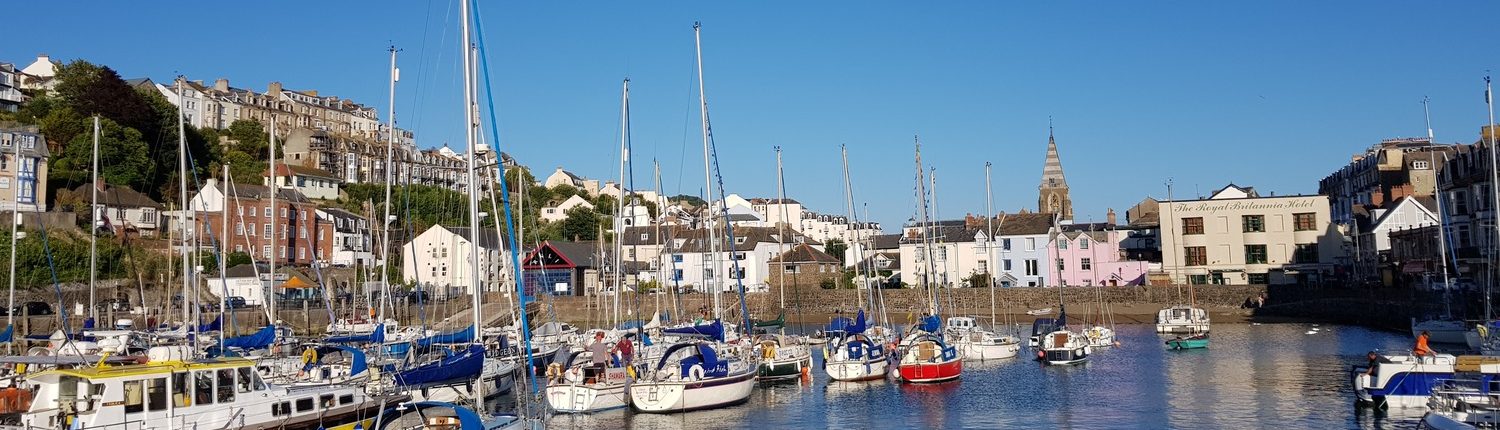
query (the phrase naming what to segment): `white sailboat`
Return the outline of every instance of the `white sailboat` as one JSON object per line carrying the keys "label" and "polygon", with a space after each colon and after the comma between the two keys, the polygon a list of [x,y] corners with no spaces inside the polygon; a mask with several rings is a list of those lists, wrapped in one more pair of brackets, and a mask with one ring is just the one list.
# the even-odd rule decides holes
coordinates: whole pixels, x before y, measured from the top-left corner
{"label": "white sailboat", "polygon": [[[1193,306],[1193,286],[1189,284],[1189,303],[1175,306],[1160,310],[1156,317],[1156,332],[1161,333],[1207,333],[1210,328],[1210,320],[1206,310]],[[1168,191],[1168,217],[1171,218],[1172,196],[1172,184],[1170,179],[1167,183]],[[1179,301],[1181,297],[1181,283],[1173,277],[1173,281],[1178,284]],[[1168,231],[1169,236],[1174,232]],[[1166,264],[1173,264],[1176,262],[1169,262]]]}
{"label": "white sailboat", "polygon": [[[984,360],[1014,358],[1019,354],[1020,342],[1016,337],[1002,335],[981,326],[971,317],[950,317],[945,328],[945,334],[949,343],[955,347],[966,360]],[[993,224],[992,195],[990,177],[991,163],[985,163],[986,190],[986,238],[985,245],[986,259],[992,262],[997,261],[994,254],[994,245],[997,232]],[[998,321],[995,286],[996,280],[992,273],[989,282],[991,301],[991,311],[990,320],[992,324]]]}
{"label": "white sailboat", "polygon": [[[1087,361],[1094,350],[1087,337],[1080,333],[1074,332],[1067,326],[1065,315],[1060,315],[1053,330],[1043,335],[1037,336],[1038,358],[1049,365],[1064,365],[1079,364]],[[1061,274],[1059,269],[1057,290],[1059,294],[1059,307],[1065,310],[1064,295],[1065,283],[1061,281]],[[1056,217],[1051,231],[1052,241],[1056,241],[1061,232]]]}

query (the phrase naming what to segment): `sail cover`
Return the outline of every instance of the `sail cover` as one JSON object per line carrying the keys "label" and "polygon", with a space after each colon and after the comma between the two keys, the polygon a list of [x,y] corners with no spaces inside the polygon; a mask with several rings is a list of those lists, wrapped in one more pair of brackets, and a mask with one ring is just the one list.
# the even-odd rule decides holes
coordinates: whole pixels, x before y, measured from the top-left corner
{"label": "sail cover", "polygon": [[721,342],[725,340],[723,326],[720,320],[715,320],[711,323],[664,329],[665,334],[678,336],[703,337],[714,339]]}
{"label": "sail cover", "polygon": [[198,332],[200,333],[214,331],[220,331],[222,327],[222,320],[223,316],[221,314],[208,324],[204,325],[198,325]]}
{"label": "sail cover", "polygon": [[324,339],[325,343],[384,343],[385,339],[384,332],[385,334],[384,323],[377,325],[372,333],[366,334],[353,335],[333,336]]}
{"label": "sail cover", "polygon": [[426,348],[436,344],[451,344],[468,343],[474,341],[474,326],[472,325],[454,332],[442,333],[433,336],[422,338],[417,340],[417,346],[420,348]]}
{"label": "sail cover", "polygon": [[276,328],[273,326],[267,326],[250,335],[235,337],[225,338],[223,343],[226,348],[240,348],[249,350],[254,349],[259,349],[267,347],[273,343],[276,337]]}
{"label": "sail cover", "polygon": [[941,327],[941,318],[934,315],[930,315],[928,316],[924,316],[919,329],[926,332],[935,333],[939,331]]}
{"label": "sail cover", "polygon": [[482,370],[485,350],[482,345],[471,345],[461,353],[430,362],[417,367],[398,372],[395,377],[397,384],[406,387],[429,387],[471,380],[478,378]]}
{"label": "sail cover", "polygon": [[846,327],[845,330],[848,334],[858,334],[863,333],[866,329],[866,317],[864,312],[861,309],[857,314],[854,323]]}

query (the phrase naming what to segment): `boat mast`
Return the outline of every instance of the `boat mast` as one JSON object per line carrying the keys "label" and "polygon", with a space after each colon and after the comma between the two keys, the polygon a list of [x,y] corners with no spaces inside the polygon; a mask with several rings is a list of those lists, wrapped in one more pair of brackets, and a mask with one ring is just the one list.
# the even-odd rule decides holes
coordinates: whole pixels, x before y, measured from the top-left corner
{"label": "boat mast", "polygon": [[[1486,75],[1485,80],[1486,89],[1485,94],[1489,122],[1486,134],[1489,140],[1490,165],[1488,169],[1491,174],[1491,195],[1494,200],[1492,208],[1500,208],[1500,186],[1500,169],[1497,169],[1497,156],[1493,102],[1493,98],[1491,90],[1491,78]],[[1495,281],[1492,276],[1486,285],[1484,305],[1486,321],[1492,317],[1491,290]],[[1497,236],[1500,237],[1500,222],[1495,222],[1494,226]],[[1492,269],[1498,271],[1494,266],[1495,257],[1492,253],[1490,260]]]}
{"label": "boat mast", "polygon": [[928,309],[929,315],[937,315],[937,298],[930,278],[934,268],[931,238],[932,230],[929,222],[927,208],[927,192],[925,174],[920,155],[920,138],[914,134],[916,174],[916,196],[919,218],[919,227],[922,232],[921,236],[925,268],[923,276],[919,279],[929,298]]}
{"label": "boat mast", "polygon": [[[720,275],[718,255],[719,249],[718,237],[712,225],[714,220],[713,211],[712,170],[710,156],[710,132],[702,63],[701,36],[701,23],[695,22],[693,27],[695,38],[695,47],[700,106],[700,112],[705,172],[705,213],[708,219],[705,225],[706,235],[709,245],[710,275]],[[713,310],[715,319],[721,319],[721,293],[723,289],[721,285],[713,285],[712,297]],[[707,287],[711,281],[706,276],[702,283]],[[728,220],[727,211],[721,215],[727,224]]]}
{"label": "boat mast", "polygon": [[[191,222],[188,217],[187,180],[188,171],[187,150],[185,139],[185,114],[182,108],[178,109],[179,165],[180,170],[179,179],[179,211],[180,228],[183,234],[181,251],[183,260],[182,265],[182,299],[181,303],[184,328],[192,322],[188,304],[189,296],[189,279],[191,271],[189,250],[188,229]],[[182,89],[184,78],[178,75],[177,84],[177,96],[180,103],[182,99]]]}
{"label": "boat mast", "polygon": [[388,48],[390,59],[390,69],[388,111],[387,142],[385,166],[384,213],[380,221],[380,226],[382,233],[382,249],[380,282],[381,294],[379,314],[379,322],[385,321],[390,292],[389,288],[390,235],[392,196],[392,185],[394,181],[394,149],[397,131],[395,124],[395,92],[396,84],[399,79],[399,70],[396,63],[398,49],[393,45]]}
{"label": "boat mast", "polygon": [[785,226],[788,222],[789,216],[786,208],[787,204],[786,198],[781,146],[774,146],[776,155],[777,167],[777,181],[778,205],[781,213],[780,220],[777,224],[778,232],[777,238],[778,252],[783,267],[779,268],[779,281],[780,285],[778,289],[780,309],[784,310],[786,306],[785,293],[785,267],[787,263],[786,258],[788,251],[785,247]]}
{"label": "boat mast", "polygon": [[[233,323],[224,319],[224,314],[231,312],[226,304],[228,293],[226,273],[229,241],[229,212],[226,198],[221,205],[221,233],[216,239],[220,247],[218,258],[218,269],[224,293],[219,294],[219,317],[221,326],[218,338],[218,347],[223,352],[225,338],[234,328]],[[227,193],[229,177],[229,164],[222,165],[223,174],[222,181],[224,183],[223,188]]]}
{"label": "boat mast", "polygon": [[[852,221],[855,223],[849,225],[856,228],[858,219],[855,215],[853,203],[852,186],[849,175],[849,168],[847,154],[847,149],[845,145],[840,146],[841,154],[846,210],[847,221]],[[855,286],[858,309],[864,309],[864,292],[859,291],[868,285],[861,276],[859,265],[859,249],[854,247],[856,263],[854,266],[854,279],[860,279],[862,284],[867,284]],[[857,234],[851,236],[849,245],[859,246],[856,240],[852,240],[852,236],[857,236]],[[778,164],[779,162],[779,151],[778,153]]]}
{"label": "boat mast", "polygon": [[985,212],[987,236],[985,254],[988,261],[987,270],[989,275],[989,281],[991,304],[991,321],[992,327],[996,322],[996,301],[995,284],[997,279],[995,272],[994,244],[996,239],[993,224],[994,214],[992,204],[991,171],[992,163],[987,161],[985,164],[986,212]]}
{"label": "boat mast", "polygon": [[97,325],[96,293],[97,271],[97,232],[99,225],[99,219],[98,194],[100,185],[98,176],[99,170],[99,148],[100,118],[96,114],[93,119],[91,199],[90,253],[89,305],[89,319]]}
{"label": "boat mast", "polygon": [[[1176,285],[1177,292],[1179,303],[1181,303],[1182,293],[1181,282],[1178,282],[1176,274],[1173,270],[1172,266],[1176,264],[1176,257],[1171,260],[1163,263],[1167,265],[1168,281]],[[1173,179],[1169,177],[1165,183],[1167,190],[1167,220],[1171,220],[1174,225],[1177,220],[1171,216],[1172,205],[1175,204],[1173,197]],[[1166,229],[1167,238],[1170,239],[1171,245],[1174,249],[1176,255],[1175,228]],[[1158,229],[1163,230],[1162,226],[1169,225],[1158,221]],[[1181,258],[1186,258],[1184,253]]]}
{"label": "boat mast", "polygon": [[[475,81],[474,46],[471,40],[472,32],[470,25],[473,18],[469,0],[461,0],[462,26],[462,39],[464,86],[464,113],[466,148],[465,152],[468,208],[467,212],[469,227],[474,243],[469,249],[470,276],[474,339],[481,341],[482,307],[482,291],[480,283],[480,256],[478,250],[478,189],[480,185],[476,174],[475,147],[477,143],[478,107],[475,101]],[[474,386],[476,408],[482,415],[485,409],[484,398],[484,384],[476,382]],[[529,330],[526,326],[519,330]]]}
{"label": "boat mast", "polygon": [[[1445,316],[1450,319],[1452,318],[1450,294],[1450,283],[1448,273],[1446,230],[1446,224],[1444,214],[1442,195],[1441,191],[1435,192],[1438,221],[1438,236],[1445,304]],[[1437,166],[1435,163],[1433,152],[1429,152],[1429,163],[1436,173]],[[1447,158],[1445,153],[1445,164]]]}
{"label": "boat mast", "polygon": [[[8,302],[6,309],[8,327],[12,332],[12,340],[6,343],[7,354],[11,354],[14,344],[14,311],[16,276],[16,253],[18,238],[18,226],[21,222],[19,197],[20,191],[19,181],[17,181],[13,194],[13,209],[11,222],[10,249],[10,267],[8,279],[9,283]],[[21,143],[13,140],[13,161],[16,165],[18,179],[21,168],[20,149]],[[142,296],[142,305],[144,306],[144,296]]]}
{"label": "boat mast", "polygon": [[270,253],[267,257],[270,283],[267,299],[271,319],[269,324],[273,326],[278,325],[276,301],[278,292],[277,285],[277,274],[276,269],[277,257],[281,244],[276,241],[275,228],[280,227],[276,221],[277,207],[276,201],[278,176],[276,168],[277,157],[276,152],[276,115],[272,114],[269,138],[269,169],[270,181],[268,185],[269,195],[271,224],[273,231],[269,232],[262,232],[263,237],[269,237],[272,245]]}
{"label": "boat mast", "polygon": [[620,297],[623,292],[623,250],[622,239],[625,233],[625,200],[627,196],[625,186],[625,178],[627,166],[630,160],[629,138],[630,130],[629,107],[629,78],[624,78],[622,84],[620,122],[621,131],[620,138],[620,157],[618,191],[616,206],[616,215],[614,221],[614,254],[613,258],[614,266],[613,274],[614,290],[612,308],[612,325],[620,325]]}

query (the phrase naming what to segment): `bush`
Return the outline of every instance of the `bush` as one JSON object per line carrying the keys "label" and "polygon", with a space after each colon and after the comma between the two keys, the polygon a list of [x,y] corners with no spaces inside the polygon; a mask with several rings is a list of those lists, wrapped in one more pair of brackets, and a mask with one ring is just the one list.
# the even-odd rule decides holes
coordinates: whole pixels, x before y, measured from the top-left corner
{"label": "bush", "polygon": [[837,283],[835,279],[831,278],[827,278],[820,281],[820,288],[825,289],[833,289],[837,288]]}

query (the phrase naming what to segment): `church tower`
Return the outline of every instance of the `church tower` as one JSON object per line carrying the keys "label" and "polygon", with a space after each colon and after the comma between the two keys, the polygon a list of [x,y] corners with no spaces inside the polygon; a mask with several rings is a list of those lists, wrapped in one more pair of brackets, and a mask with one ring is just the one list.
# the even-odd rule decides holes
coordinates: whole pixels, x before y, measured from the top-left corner
{"label": "church tower", "polygon": [[1049,139],[1043,173],[1039,188],[1038,211],[1043,212],[1057,214],[1065,221],[1073,221],[1073,210],[1069,194],[1069,188],[1066,182],[1057,149],[1051,126],[1049,124]]}

